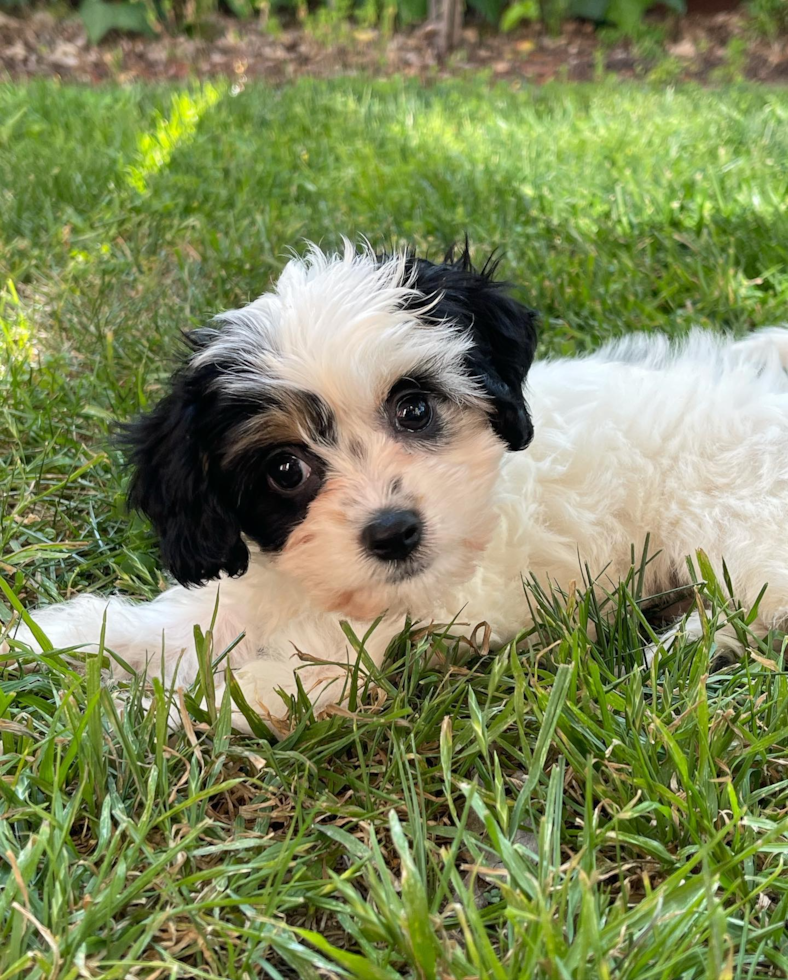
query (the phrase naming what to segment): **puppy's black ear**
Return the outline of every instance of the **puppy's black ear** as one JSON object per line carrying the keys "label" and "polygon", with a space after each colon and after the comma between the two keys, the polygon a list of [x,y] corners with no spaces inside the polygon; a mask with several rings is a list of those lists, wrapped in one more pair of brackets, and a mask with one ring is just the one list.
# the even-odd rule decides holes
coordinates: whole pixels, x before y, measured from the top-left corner
{"label": "puppy's black ear", "polygon": [[533,438],[534,430],[524,393],[525,380],[534,358],[537,340],[535,312],[513,299],[507,292],[508,284],[494,281],[493,277],[497,264],[489,261],[479,273],[473,271],[466,248],[460,261],[464,274],[471,277],[471,287],[468,291],[468,302],[473,318],[469,328],[475,344],[468,356],[468,363],[473,373],[481,380],[493,403],[492,427],[512,452],[527,448]]}
{"label": "puppy's black ear", "polygon": [[220,483],[211,471],[210,459],[205,448],[201,420],[210,417],[210,396],[206,391],[205,380],[189,374],[188,369],[174,376],[171,392],[150,412],[124,427],[118,440],[128,453],[133,472],[128,497],[130,506],[141,511],[150,518],[159,536],[163,562],[182,585],[199,585],[225,571],[231,575],[241,575],[248,567],[249,553],[241,538],[239,524],[219,492]]}
{"label": "puppy's black ear", "polygon": [[517,451],[527,447],[533,436],[533,426],[524,395],[524,383],[534,357],[537,340],[537,313],[510,297],[508,283],[493,280],[498,263],[492,258],[478,271],[472,266],[467,241],[461,255],[456,260],[451,250],[442,264],[438,265],[419,259],[414,259],[415,272],[414,287],[426,295],[443,295],[430,314],[431,318],[452,320],[472,338],[473,346],[466,356],[469,373],[482,384],[492,404],[491,425],[510,450]]}

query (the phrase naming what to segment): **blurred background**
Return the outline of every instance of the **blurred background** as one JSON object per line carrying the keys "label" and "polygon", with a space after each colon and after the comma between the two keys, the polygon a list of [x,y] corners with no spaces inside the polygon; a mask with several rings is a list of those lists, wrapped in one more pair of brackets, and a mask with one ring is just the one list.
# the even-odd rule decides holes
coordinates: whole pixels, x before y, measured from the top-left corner
{"label": "blurred background", "polygon": [[71,0],[2,0],[0,7],[0,66],[15,77],[49,74],[78,81],[179,79],[220,75],[281,81],[305,74],[322,77],[353,72],[440,78],[473,69],[509,80],[599,80],[608,73],[666,83],[692,78],[719,84],[747,78],[778,82],[788,79],[788,55],[783,41],[788,24],[787,0]]}

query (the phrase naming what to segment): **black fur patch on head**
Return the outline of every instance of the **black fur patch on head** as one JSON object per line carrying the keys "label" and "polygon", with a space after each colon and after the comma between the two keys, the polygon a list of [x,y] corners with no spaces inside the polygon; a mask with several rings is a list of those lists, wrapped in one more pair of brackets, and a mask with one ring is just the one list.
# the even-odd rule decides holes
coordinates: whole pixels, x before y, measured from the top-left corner
{"label": "black fur patch on head", "polygon": [[[301,522],[324,477],[321,458],[302,447],[297,450],[307,458],[313,474],[307,493],[285,498],[274,491],[267,481],[265,463],[274,446],[254,441],[236,453],[228,452],[244,427],[268,411],[282,412],[279,403],[263,388],[248,397],[222,389],[217,380],[234,366],[216,361],[204,361],[197,367],[187,364],[173,376],[170,392],[151,411],[123,427],[119,439],[133,469],[128,498],[130,506],[147,514],[158,534],[164,563],[182,585],[199,585],[222,574],[241,575],[248,569],[249,553],[241,534],[253,539],[265,551],[281,550],[293,528]],[[319,435],[326,440],[331,439],[333,422],[315,399],[306,400]],[[207,347],[215,331],[203,331],[186,339],[194,352]]]}
{"label": "black fur patch on head", "polygon": [[217,474],[212,449],[220,439],[224,421],[219,395],[210,388],[218,369],[212,365],[196,371],[184,368],[173,377],[169,394],[149,413],[123,427],[119,441],[127,453],[133,472],[128,497],[129,505],[147,514],[158,533],[163,561],[178,581],[185,585],[201,584],[225,571],[231,575],[242,575],[248,567],[249,553],[241,538],[241,528],[225,487]]}
{"label": "black fur patch on head", "polygon": [[[292,446],[271,446],[262,451],[246,453],[235,461],[226,476],[233,488],[236,512],[242,531],[266,552],[278,552],[284,547],[292,531],[305,519],[308,508],[319,492],[325,480],[326,464],[318,454],[302,445]],[[270,457],[277,452],[292,453],[309,467],[310,475],[300,492],[290,495],[283,495],[275,491],[269,483],[266,469]]]}
{"label": "black fur patch on head", "polygon": [[[490,424],[511,451],[524,449],[533,438],[533,427],[523,392],[525,378],[533,360],[537,341],[536,330],[537,314],[508,295],[510,284],[493,280],[498,263],[491,258],[480,271],[473,267],[467,243],[457,259],[451,249],[441,264],[414,256],[408,259],[407,273],[414,288],[426,298],[441,297],[425,316],[436,323],[450,321],[473,339],[473,347],[466,356],[468,374],[480,382],[491,401],[493,410]],[[417,297],[412,304],[417,311],[421,302]]]}

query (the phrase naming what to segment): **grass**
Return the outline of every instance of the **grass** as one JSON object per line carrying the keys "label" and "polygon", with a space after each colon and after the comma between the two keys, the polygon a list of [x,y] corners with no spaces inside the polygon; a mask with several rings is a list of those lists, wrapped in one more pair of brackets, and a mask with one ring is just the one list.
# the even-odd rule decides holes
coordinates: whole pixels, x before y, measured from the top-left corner
{"label": "grass", "polygon": [[[529,584],[535,622],[511,647],[462,660],[448,630],[403,633],[380,674],[360,680],[359,711],[316,721],[295,704],[293,734],[280,744],[232,735],[226,703],[212,722],[196,688],[185,696],[195,721],[176,736],[167,733],[168,692],[157,688],[147,709],[134,686],[123,718],[100,683],[97,658],[80,667],[69,652],[17,653],[0,660],[0,978],[482,977],[760,980],[788,976],[788,677],[781,643],[756,646],[750,659],[716,672],[712,633],[645,670],[641,650],[652,634],[642,615],[637,555],[631,576],[599,606],[590,594],[551,595]],[[408,240],[435,253],[467,231],[480,250],[505,246],[504,268],[544,315],[542,349],[570,353],[635,328],[681,333],[692,323],[738,332],[784,319],[788,292],[788,93],[738,86],[720,91],[611,86],[511,91],[478,80],[439,85],[301,82],[285,89],[75,89],[47,83],[0,87],[0,344],[0,449],[1,621],[15,609],[93,589],[150,597],[163,586],[153,542],[143,522],[123,515],[123,469],[107,438],[109,425],[155,400],[171,367],[179,330],[258,293],[302,236],[336,244],[340,233],[368,233],[376,244]],[[725,586],[700,565],[698,592],[711,601],[711,619],[733,615]]]}

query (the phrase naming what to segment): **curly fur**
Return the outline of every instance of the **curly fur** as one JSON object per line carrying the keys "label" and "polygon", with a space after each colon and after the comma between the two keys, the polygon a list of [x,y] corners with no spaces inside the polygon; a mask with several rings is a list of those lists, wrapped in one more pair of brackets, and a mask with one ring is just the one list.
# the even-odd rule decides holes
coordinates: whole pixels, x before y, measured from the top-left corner
{"label": "curly fur", "polygon": [[[648,566],[646,588],[655,593],[687,581],[685,558],[702,547],[715,564],[728,563],[740,601],[751,604],[768,581],[757,627],[783,626],[788,618],[788,563],[783,553],[788,483],[788,330],[760,331],[739,342],[698,330],[678,344],[654,335],[631,336],[584,357],[533,362],[536,317],[486,270],[475,272],[466,255],[434,264],[407,254],[379,257],[348,246],[337,255],[314,248],[289,262],[273,290],[192,336],[192,352],[162,403],[125,431],[133,466],[130,502],[148,514],[159,534],[165,563],[182,584],[143,604],[89,595],[33,614],[57,647],[95,645],[106,613],[106,643],[133,667],[163,670],[166,679],[187,683],[197,675],[192,626],[209,626],[219,597],[214,646],[219,651],[243,633],[231,656],[248,700],[266,716],[282,714],[276,688],[294,692],[294,649],[328,661],[298,669],[316,707],[341,699],[351,654],[338,621],[344,616],[361,636],[378,616],[385,617],[367,645],[376,663],[407,615],[417,620],[489,622],[498,642],[514,636],[530,619],[521,579],[529,573],[567,589],[586,569],[615,582],[649,534],[656,557]],[[381,561],[365,548],[363,531],[375,513],[417,513],[422,530],[418,548],[406,562]],[[428,432],[416,435],[396,430],[391,415],[402,386],[419,389],[435,408]],[[309,485],[296,496],[282,495],[268,480],[271,451],[294,446],[309,473]],[[32,636],[21,626],[16,639],[33,644]]]}

